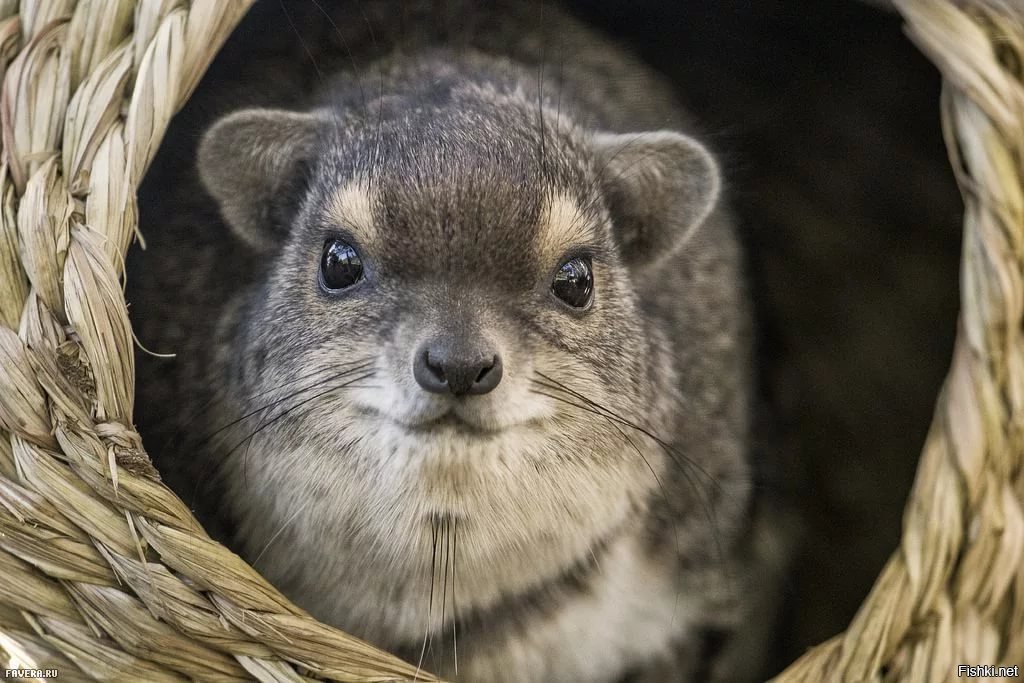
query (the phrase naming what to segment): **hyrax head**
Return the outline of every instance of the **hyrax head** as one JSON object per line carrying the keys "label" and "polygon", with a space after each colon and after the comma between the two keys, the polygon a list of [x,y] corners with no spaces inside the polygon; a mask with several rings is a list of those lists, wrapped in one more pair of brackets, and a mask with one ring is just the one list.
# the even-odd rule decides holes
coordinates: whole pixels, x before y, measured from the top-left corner
{"label": "hyrax head", "polygon": [[581,129],[555,107],[543,107],[517,89],[434,82],[351,107],[332,105],[302,113],[252,108],[222,118],[204,137],[199,154],[200,175],[231,229],[250,248],[237,251],[263,274],[247,297],[238,346],[245,377],[229,389],[239,415],[280,398],[280,406],[249,448],[249,468],[282,466],[270,478],[305,477],[323,489],[396,501],[424,512],[443,507],[464,515],[513,513],[532,502],[538,521],[517,524],[523,534],[572,532],[565,519],[593,519],[596,500],[608,511],[606,524],[654,483],[617,418],[658,425],[663,397],[674,395],[674,366],[666,352],[669,335],[648,311],[642,293],[655,291],[665,263],[713,210],[719,187],[716,164],[699,142],[673,131],[615,134]]}

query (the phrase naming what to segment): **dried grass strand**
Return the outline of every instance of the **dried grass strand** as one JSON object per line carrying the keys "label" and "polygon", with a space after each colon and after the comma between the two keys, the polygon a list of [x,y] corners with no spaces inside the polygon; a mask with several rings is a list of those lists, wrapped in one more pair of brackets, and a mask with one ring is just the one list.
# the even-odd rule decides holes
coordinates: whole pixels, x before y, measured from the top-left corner
{"label": "dried grass strand", "polygon": [[965,201],[960,321],[952,365],[939,399],[904,516],[902,540],[848,630],[806,654],[775,680],[791,683],[806,681],[940,681],[954,676],[956,664],[1020,665],[1024,651],[1024,309],[1024,89],[1021,66],[1024,61],[1024,9],[1000,0],[957,2],[898,0],[896,5],[906,20],[908,35],[942,72],[945,85],[940,109],[951,160]]}
{"label": "dried grass strand", "polygon": [[132,335],[121,287],[124,253],[137,229],[136,190],[173,116],[194,89],[211,58],[250,4],[241,0],[91,0],[27,0],[17,3],[0,0],[0,139],[3,145],[0,172],[0,639],[0,647],[23,665],[59,665],[62,678],[165,681],[189,679],[299,681],[313,674],[340,680],[373,681],[411,679],[415,668],[312,619],[288,601],[234,554],[208,538],[186,506],[162,484],[131,424],[134,390]]}

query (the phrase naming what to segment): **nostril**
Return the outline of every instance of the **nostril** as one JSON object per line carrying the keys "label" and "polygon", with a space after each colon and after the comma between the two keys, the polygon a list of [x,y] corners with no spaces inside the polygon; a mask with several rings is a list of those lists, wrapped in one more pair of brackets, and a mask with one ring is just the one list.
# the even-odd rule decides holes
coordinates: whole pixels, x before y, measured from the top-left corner
{"label": "nostril", "polygon": [[445,371],[443,365],[436,361],[432,360],[429,353],[429,348],[425,352],[424,362],[428,371],[434,374],[439,381],[445,381]]}
{"label": "nostril", "polygon": [[429,346],[425,345],[417,351],[413,365],[413,374],[417,383],[426,390],[433,393],[447,393],[449,389],[448,381],[445,371],[443,362],[435,358],[431,358]]}
{"label": "nostril", "polygon": [[493,364],[485,367],[481,369],[475,381],[478,383],[482,381],[492,368]]}
{"label": "nostril", "polygon": [[494,355],[491,360],[480,368],[475,380],[469,390],[469,393],[476,394],[483,394],[491,391],[499,385],[502,374],[502,365],[499,355]]}

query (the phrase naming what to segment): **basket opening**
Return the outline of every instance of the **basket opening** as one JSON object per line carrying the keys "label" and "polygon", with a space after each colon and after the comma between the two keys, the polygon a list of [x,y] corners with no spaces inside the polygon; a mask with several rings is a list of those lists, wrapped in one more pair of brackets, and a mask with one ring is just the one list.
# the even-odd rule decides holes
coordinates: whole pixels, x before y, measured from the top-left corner
{"label": "basket opening", "polygon": [[[808,10],[805,3],[757,1],[736,9],[717,4],[650,2],[621,7],[574,3],[587,20],[623,41],[670,79],[721,153],[731,195],[742,227],[750,285],[757,310],[760,397],[757,453],[776,462],[764,474],[764,486],[795,505],[801,531],[774,661],[765,665],[772,672],[845,627],[899,540],[900,520],[934,404],[951,356],[958,302],[957,282],[962,207],[944,150],[938,118],[939,78],[934,69],[904,37],[897,17],[849,0],[827,0]],[[301,83],[269,67],[283,55],[311,49],[300,42],[299,32],[322,41],[323,21],[315,2],[258,2],[209,71],[193,100],[175,121],[141,191],[142,202],[162,202],[162,191],[193,153],[200,133],[231,101],[234,92],[257,81],[271,101],[287,108],[292,88],[313,83],[323,65],[305,60]],[[146,432],[142,435],[154,451],[173,435]],[[231,529],[210,529],[227,539]],[[178,490],[188,504],[191,492]]]}

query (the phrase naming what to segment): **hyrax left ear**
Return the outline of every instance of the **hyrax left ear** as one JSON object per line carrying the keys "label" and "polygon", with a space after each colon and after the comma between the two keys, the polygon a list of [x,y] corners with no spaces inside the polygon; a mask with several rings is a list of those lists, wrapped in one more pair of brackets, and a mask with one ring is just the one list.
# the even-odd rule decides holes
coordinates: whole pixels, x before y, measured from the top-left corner
{"label": "hyrax left ear", "polygon": [[293,195],[300,191],[306,164],[313,158],[323,119],[319,114],[267,109],[246,109],[228,115],[216,122],[203,136],[198,153],[198,170],[203,184],[217,202],[225,220],[237,235],[259,251],[267,250],[284,238],[290,226],[284,225],[286,208],[293,207],[296,199]]}
{"label": "hyrax left ear", "polygon": [[657,131],[625,134],[597,134],[594,138],[601,184],[613,222],[617,240],[627,263],[640,266],[654,264],[681,248],[711,213],[720,197],[720,178],[717,164],[708,150],[694,139],[676,132]]}

